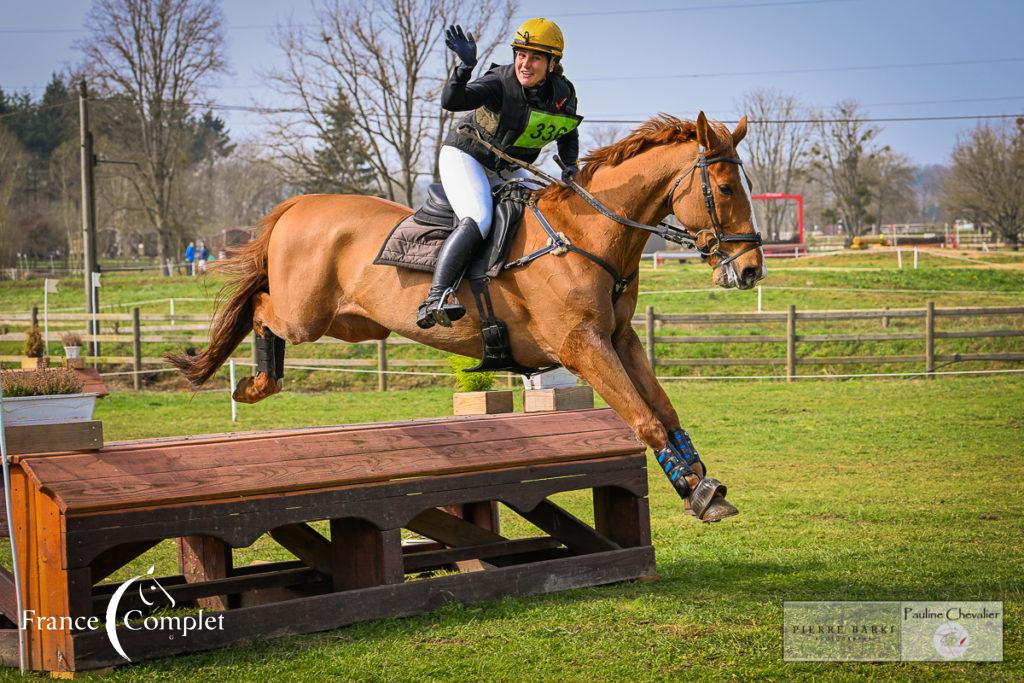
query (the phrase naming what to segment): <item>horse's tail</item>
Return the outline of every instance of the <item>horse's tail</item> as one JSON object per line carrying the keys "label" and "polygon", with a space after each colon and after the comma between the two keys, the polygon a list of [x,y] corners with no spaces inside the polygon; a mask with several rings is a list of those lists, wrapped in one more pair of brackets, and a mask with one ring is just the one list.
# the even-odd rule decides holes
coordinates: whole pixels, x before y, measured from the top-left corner
{"label": "horse's tail", "polygon": [[260,233],[254,240],[232,252],[230,258],[214,262],[216,269],[227,273],[230,277],[218,294],[208,347],[197,355],[165,353],[166,360],[172,364],[195,386],[203,384],[217,371],[252,330],[254,310],[253,296],[268,289],[267,252],[273,228],[282,215],[296,203],[300,197],[293,197],[279,204],[259,222]]}

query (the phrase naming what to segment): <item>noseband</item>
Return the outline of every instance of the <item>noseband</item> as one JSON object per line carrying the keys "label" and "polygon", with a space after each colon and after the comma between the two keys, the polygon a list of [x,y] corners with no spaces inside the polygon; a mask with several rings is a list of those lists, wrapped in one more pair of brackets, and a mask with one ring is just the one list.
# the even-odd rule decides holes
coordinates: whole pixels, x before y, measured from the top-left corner
{"label": "noseband", "polygon": [[[689,177],[696,169],[700,169],[701,177],[701,188],[705,207],[713,228],[704,228],[694,233],[685,227],[681,230],[689,238],[704,260],[716,255],[719,260],[717,266],[723,266],[735,260],[740,256],[763,245],[760,233],[742,234],[726,233],[718,217],[708,169],[710,165],[717,163],[729,163],[737,165],[743,174],[743,178],[750,186],[750,182],[745,172],[742,160],[737,157],[716,156],[708,158],[703,151],[699,151],[696,162],[675,181],[669,191],[667,199],[669,211],[673,212],[674,193],[683,180]],[[721,250],[722,245],[729,243],[746,243],[750,245],[732,255]],[[698,243],[698,237],[710,233],[706,239],[704,249]]]}

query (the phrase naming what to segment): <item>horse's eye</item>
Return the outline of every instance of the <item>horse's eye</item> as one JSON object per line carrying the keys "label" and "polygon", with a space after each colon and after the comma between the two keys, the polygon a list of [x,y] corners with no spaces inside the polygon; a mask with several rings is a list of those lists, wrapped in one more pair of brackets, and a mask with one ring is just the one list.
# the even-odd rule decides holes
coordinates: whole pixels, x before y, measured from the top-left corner
{"label": "horse's eye", "polygon": [[732,196],[733,192],[729,185],[720,185],[718,188],[721,194],[725,196]]}

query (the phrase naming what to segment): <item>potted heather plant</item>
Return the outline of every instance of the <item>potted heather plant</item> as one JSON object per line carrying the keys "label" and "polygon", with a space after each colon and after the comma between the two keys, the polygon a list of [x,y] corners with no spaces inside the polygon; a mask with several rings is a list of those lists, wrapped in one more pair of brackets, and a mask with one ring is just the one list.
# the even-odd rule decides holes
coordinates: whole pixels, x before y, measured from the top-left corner
{"label": "potted heather plant", "polygon": [[61,338],[66,357],[70,359],[79,358],[82,340],[79,334],[73,332],[70,332],[62,334]]}
{"label": "potted heather plant", "polygon": [[63,368],[41,368],[30,371],[2,371],[3,397],[2,405],[4,426],[35,425],[87,421],[92,419],[96,393],[82,393],[83,381],[75,370]]}
{"label": "potted heather plant", "polygon": [[31,329],[26,333],[26,337],[23,347],[23,357],[21,361],[21,367],[24,369],[36,369],[46,367],[48,364],[45,352],[45,346],[44,341],[37,325],[33,325]]}
{"label": "potted heather plant", "polygon": [[453,355],[448,357],[448,362],[454,374],[457,391],[453,395],[453,411],[455,415],[468,415],[506,413],[513,411],[513,392],[509,390],[493,390],[495,372],[466,372],[469,368],[474,366],[479,362],[475,359],[457,355]]}

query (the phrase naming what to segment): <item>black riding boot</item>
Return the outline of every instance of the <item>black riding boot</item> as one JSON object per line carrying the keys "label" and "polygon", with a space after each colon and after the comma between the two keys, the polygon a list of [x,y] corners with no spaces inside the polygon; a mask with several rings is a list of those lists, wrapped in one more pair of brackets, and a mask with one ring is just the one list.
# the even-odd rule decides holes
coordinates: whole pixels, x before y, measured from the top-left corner
{"label": "black riding boot", "polygon": [[465,307],[457,303],[446,303],[446,293],[450,290],[469,264],[472,257],[483,241],[476,220],[464,217],[443,244],[439,253],[431,287],[425,300],[418,310],[417,324],[420,328],[428,329],[436,323],[449,328],[452,322],[461,319],[466,313]]}

